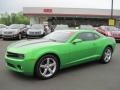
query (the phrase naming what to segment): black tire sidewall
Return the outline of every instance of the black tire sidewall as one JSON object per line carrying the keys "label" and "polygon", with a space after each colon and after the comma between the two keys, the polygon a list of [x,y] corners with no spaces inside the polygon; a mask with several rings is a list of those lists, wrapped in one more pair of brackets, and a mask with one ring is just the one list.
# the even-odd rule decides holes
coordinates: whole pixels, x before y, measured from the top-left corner
{"label": "black tire sidewall", "polygon": [[[36,77],[43,80],[52,78],[52,77],[56,75],[57,71],[59,70],[59,66],[58,59],[53,55],[45,55],[41,57],[36,64],[35,69],[35,73]],[[39,70],[39,69],[41,62],[45,59],[43,58],[48,58],[46,57],[54,58],[54,59],[56,63],[56,69],[55,73],[51,76],[50,77],[46,77],[42,76],[42,75]]]}

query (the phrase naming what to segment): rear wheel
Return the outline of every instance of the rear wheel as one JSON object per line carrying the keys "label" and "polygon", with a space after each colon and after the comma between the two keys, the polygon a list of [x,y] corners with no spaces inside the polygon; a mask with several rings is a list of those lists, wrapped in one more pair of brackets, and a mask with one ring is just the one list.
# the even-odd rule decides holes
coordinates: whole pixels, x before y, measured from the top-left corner
{"label": "rear wheel", "polygon": [[100,62],[105,64],[110,62],[112,57],[112,53],[113,51],[111,47],[107,47],[104,51],[102,56]]}
{"label": "rear wheel", "polygon": [[56,57],[52,55],[46,55],[44,56],[38,61],[36,65],[35,72],[36,76],[41,79],[48,79],[52,77],[57,73],[59,66],[58,61]]}

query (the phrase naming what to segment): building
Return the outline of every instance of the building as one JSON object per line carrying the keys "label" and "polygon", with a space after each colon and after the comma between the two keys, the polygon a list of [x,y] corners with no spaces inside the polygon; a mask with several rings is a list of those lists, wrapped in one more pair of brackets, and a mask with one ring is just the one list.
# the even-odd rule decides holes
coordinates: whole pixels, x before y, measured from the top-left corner
{"label": "building", "polygon": [[[76,26],[82,24],[91,24],[95,26],[106,25],[108,25],[108,21],[111,17],[111,10],[109,9],[96,9],[80,8],[68,8],[52,7],[24,7],[23,10],[24,15],[28,16],[30,19],[30,24],[41,23],[46,22],[46,21],[52,24],[68,24],[70,26]],[[113,17],[116,21],[116,25],[120,26],[120,10],[114,10],[113,13]]]}

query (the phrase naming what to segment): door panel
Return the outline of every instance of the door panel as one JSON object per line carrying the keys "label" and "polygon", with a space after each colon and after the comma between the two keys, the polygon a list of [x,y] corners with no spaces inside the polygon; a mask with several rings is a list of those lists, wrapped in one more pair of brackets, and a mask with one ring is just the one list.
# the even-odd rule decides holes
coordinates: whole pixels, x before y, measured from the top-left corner
{"label": "door panel", "polygon": [[95,41],[84,41],[79,43],[73,44],[71,44],[71,50],[70,54],[71,60],[69,61],[73,62],[83,60],[85,58],[89,58],[91,56],[95,55],[96,51],[96,46],[94,42]]}

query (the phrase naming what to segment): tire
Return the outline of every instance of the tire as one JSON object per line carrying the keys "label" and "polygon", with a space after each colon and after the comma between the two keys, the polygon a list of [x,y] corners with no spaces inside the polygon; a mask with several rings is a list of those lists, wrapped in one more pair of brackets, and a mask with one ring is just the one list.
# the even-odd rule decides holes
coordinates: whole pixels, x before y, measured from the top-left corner
{"label": "tire", "polygon": [[6,40],[6,38],[1,38],[4,40]]}
{"label": "tire", "polygon": [[21,40],[22,38],[22,34],[18,34],[18,40]]}
{"label": "tire", "polygon": [[100,60],[101,63],[106,64],[110,62],[111,60],[113,51],[111,47],[106,47],[108,48],[105,48],[102,56]]}
{"label": "tire", "polygon": [[28,35],[25,37],[28,39],[30,39]]}
{"label": "tire", "polygon": [[35,74],[39,79],[43,79],[43,80],[51,78],[56,75],[57,71],[59,70],[59,66],[58,59],[53,55],[47,55],[43,56],[42,58],[40,58],[35,67]]}

